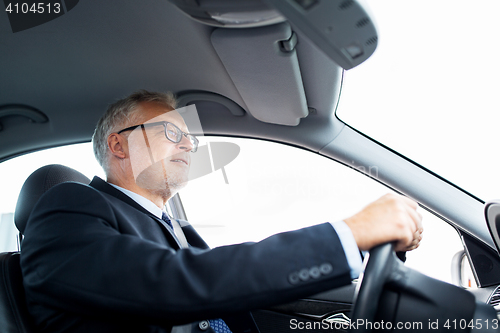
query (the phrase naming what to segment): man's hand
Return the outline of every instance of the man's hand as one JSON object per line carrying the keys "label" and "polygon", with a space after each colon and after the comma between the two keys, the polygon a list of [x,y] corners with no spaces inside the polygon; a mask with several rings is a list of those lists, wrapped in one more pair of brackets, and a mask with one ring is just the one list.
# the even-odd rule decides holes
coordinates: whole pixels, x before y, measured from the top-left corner
{"label": "man's hand", "polygon": [[418,206],[416,202],[403,196],[392,194],[387,194],[367,206],[357,214],[349,218],[344,220],[351,230],[360,250],[369,250],[377,245],[389,242],[396,242],[396,251],[408,251],[417,248],[422,238],[423,227],[421,222],[422,217],[416,210]]}

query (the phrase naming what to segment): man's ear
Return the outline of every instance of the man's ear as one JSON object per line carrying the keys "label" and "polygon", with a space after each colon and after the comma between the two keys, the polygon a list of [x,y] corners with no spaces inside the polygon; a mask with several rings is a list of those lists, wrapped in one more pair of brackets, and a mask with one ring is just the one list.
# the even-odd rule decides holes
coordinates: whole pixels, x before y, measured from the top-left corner
{"label": "man's ear", "polygon": [[126,146],[127,146],[126,141],[122,136],[116,133],[112,133],[108,136],[107,141],[108,147],[112,155],[113,155],[118,158],[123,159],[127,157]]}

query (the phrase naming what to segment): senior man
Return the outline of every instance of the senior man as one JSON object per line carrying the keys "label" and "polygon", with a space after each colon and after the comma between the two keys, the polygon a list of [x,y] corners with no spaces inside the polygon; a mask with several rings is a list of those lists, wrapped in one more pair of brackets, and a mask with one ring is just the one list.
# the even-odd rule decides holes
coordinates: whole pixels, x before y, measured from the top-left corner
{"label": "senior man", "polygon": [[[360,272],[361,260],[358,250],[368,250],[379,244],[394,241],[399,252],[417,248],[421,239],[422,227],[416,203],[402,196],[387,195],[372,203],[357,214],[342,221],[327,223],[272,236],[260,242],[228,246],[211,249],[189,224],[169,219],[164,209],[166,202],[187,183],[191,157],[199,142],[189,131],[182,117],[176,110],[173,95],[140,91],[112,104],[97,124],[93,139],[95,156],[105,171],[106,181],[95,176],[89,186],[76,183],[64,183],[54,187],[41,198],[32,213],[26,228],[21,261],[29,309],[39,329],[44,332],[169,332],[173,326],[208,319],[204,325],[192,325],[193,329],[228,331],[224,318],[233,332],[255,331],[249,310],[289,301],[347,284]],[[315,278],[301,280],[291,278],[296,272],[312,268],[317,270]]]}

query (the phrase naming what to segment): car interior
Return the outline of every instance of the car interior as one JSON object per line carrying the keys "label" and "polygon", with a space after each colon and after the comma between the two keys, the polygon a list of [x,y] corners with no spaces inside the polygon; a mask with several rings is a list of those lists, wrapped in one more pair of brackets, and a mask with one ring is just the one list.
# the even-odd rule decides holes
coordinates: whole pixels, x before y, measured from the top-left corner
{"label": "car interior", "polygon": [[[290,324],[294,320],[315,324],[307,332],[320,332],[327,322],[331,331],[347,331],[350,323],[360,321],[403,323],[418,322],[436,331],[475,330],[496,331],[500,299],[500,239],[497,220],[499,203],[490,203],[485,210],[485,202],[410,159],[343,122],[335,114],[340,100],[345,72],[369,58],[377,47],[376,19],[362,1],[350,0],[197,0],[155,0],[144,2],[129,0],[109,0],[101,3],[73,0],[59,0],[60,12],[50,15],[45,5],[45,16],[24,10],[21,3],[0,16],[0,163],[39,150],[90,141],[97,121],[111,102],[139,89],[175,92],[180,107],[195,104],[203,130],[202,135],[257,139],[291,146],[340,163],[399,193],[416,200],[423,209],[445,221],[457,231],[464,246],[463,256],[470,264],[478,288],[470,289],[436,280],[404,265],[395,255],[390,244],[371,251],[363,277],[349,285],[290,303],[253,311],[255,322],[261,333],[294,331]],[[36,332],[26,308],[19,264],[19,251],[0,253],[0,326],[3,332]],[[25,182],[18,198],[14,219],[21,236],[31,210],[40,196],[53,186],[68,181],[88,183],[89,179],[77,170],[51,163],[34,172]],[[174,217],[186,218],[181,194],[169,202]],[[375,164],[378,170],[376,177],[367,171]],[[375,331],[377,327],[363,327],[353,331]],[[430,327],[438,321],[449,326]]]}

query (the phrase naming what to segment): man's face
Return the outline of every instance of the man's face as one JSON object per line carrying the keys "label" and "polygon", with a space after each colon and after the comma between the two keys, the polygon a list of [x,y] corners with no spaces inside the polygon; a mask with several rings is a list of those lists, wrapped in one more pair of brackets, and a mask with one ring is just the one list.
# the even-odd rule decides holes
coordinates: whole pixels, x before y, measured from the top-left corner
{"label": "man's face", "polygon": [[[128,145],[130,157],[130,161],[136,183],[141,187],[156,192],[158,191],[168,196],[172,195],[187,184],[189,169],[191,162],[190,152],[193,147],[191,143],[184,135],[179,143],[172,142],[166,136],[165,127],[162,123],[157,125],[138,127],[130,132],[128,139]],[[182,117],[177,111],[171,110],[160,104],[156,103],[142,103],[138,112],[140,116],[138,122],[130,125],[147,124],[162,122],[168,122],[173,124],[179,128],[183,132],[188,133],[188,129]]]}

